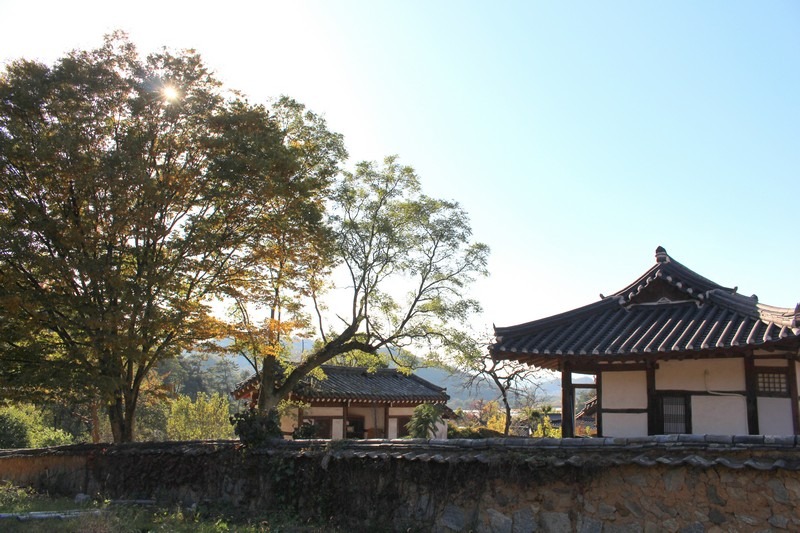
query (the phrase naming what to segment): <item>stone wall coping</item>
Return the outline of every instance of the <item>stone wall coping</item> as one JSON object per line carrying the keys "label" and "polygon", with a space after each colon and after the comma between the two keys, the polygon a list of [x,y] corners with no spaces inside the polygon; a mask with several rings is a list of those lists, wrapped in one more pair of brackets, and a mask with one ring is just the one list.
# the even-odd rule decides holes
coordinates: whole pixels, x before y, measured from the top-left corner
{"label": "stone wall coping", "polygon": [[717,465],[735,469],[752,468],[759,470],[800,470],[800,439],[796,436],[745,435],[739,436],[711,435],[658,435],[632,438],[528,438],[520,437],[477,439],[431,439],[299,440],[290,441],[277,439],[260,448],[245,448],[236,440],[163,442],[144,442],[120,444],[83,444],[36,449],[0,450],[0,459],[29,456],[67,455],[92,457],[97,455],[116,456],[161,454],[204,455],[239,450],[255,455],[309,457],[324,455],[336,460],[368,459],[373,460],[401,460],[442,463],[470,462],[527,464],[533,467],[588,467],[633,464],[644,466],[677,466],[686,465],[705,468]]}

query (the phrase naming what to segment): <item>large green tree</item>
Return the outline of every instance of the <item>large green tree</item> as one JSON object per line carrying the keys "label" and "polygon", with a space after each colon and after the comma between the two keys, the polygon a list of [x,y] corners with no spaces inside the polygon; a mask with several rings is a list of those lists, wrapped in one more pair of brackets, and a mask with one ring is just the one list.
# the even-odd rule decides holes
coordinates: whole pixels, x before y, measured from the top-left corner
{"label": "large green tree", "polygon": [[300,105],[285,99],[276,114],[225,91],[195,53],[163,51],[141,58],[123,35],[113,35],[97,50],[72,52],[51,66],[23,59],[9,64],[0,78],[0,380],[5,394],[43,397],[66,394],[95,399],[106,408],[115,441],[133,440],[136,406],[144,380],[158,362],[221,333],[207,303],[217,297],[241,297],[265,275],[263,263],[290,220],[300,227],[292,236],[295,243],[304,243],[304,231],[320,223],[332,167],[340,155],[333,136],[331,152],[310,149],[313,127],[293,135],[288,126],[302,115]]}

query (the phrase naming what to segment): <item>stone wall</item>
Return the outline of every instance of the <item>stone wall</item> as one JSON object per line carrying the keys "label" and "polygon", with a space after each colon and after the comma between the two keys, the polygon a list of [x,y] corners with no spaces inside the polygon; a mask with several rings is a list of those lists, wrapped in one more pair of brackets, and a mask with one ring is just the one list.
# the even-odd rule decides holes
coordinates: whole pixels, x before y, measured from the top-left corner
{"label": "stone wall", "polygon": [[61,447],[41,450],[0,451],[0,478],[58,493],[86,493],[111,498],[154,498],[165,504],[179,502],[189,505],[207,500],[251,509],[289,508],[301,516],[334,522],[351,529],[514,532],[553,531],[609,532],[620,531],[751,531],[800,529],[800,448],[795,438],[674,436],[636,439],[493,439],[474,441],[279,441],[266,448],[249,451],[230,441]]}

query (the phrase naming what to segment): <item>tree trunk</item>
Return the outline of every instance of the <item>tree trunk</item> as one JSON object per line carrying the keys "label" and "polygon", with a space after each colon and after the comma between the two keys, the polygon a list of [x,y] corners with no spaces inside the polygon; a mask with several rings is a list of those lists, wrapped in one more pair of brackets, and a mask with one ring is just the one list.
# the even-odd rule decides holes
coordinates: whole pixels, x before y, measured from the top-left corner
{"label": "tree trunk", "polygon": [[91,437],[94,444],[100,443],[99,419],[99,415],[98,411],[99,405],[97,400],[92,400],[89,406],[90,412]]}
{"label": "tree trunk", "polygon": [[281,398],[276,393],[276,389],[275,385],[276,381],[277,368],[278,364],[276,360],[270,357],[265,357],[262,363],[261,382],[259,392],[257,407],[258,412],[262,414],[266,414],[275,409]]}
{"label": "tree trunk", "polygon": [[121,396],[118,396],[115,401],[108,406],[108,415],[114,442],[116,443],[133,442],[134,430],[134,418],[135,404],[125,402]]}
{"label": "tree trunk", "polygon": [[509,436],[510,428],[512,420],[511,419],[511,414],[512,410],[511,408],[506,394],[503,395],[503,401],[506,415],[505,418],[504,436]]}

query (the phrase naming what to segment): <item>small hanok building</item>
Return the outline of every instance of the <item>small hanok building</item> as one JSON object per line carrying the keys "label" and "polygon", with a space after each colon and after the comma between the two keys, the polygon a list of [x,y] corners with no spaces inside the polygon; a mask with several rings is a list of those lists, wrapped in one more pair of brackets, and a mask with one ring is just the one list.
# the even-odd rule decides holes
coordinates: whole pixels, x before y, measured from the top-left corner
{"label": "small hanok building", "polygon": [[[596,421],[598,436],[632,437],[660,434],[703,434],[730,435],[753,434],[782,435],[800,434],[800,418],[798,414],[798,390],[800,347],[800,305],[792,309],[762,305],[756,296],[743,296],[734,288],[723,287],[696,273],[670,257],[661,246],[656,251],[656,264],[627,287],[596,302],[561,314],[513,326],[495,328],[495,342],[488,348],[493,358],[515,360],[543,368],[562,372],[562,436],[575,436],[575,388],[583,387],[596,388]],[[573,384],[573,374],[594,374],[594,384]]]}
{"label": "small hanok building", "polygon": [[[446,405],[449,397],[444,388],[435,385],[413,374],[404,374],[395,369],[379,369],[372,371],[362,367],[350,367],[322,365],[325,379],[318,379],[308,375],[302,379],[288,399],[307,407],[295,408],[281,418],[281,429],[285,437],[289,438],[297,427],[304,423],[314,424],[317,430],[316,437],[324,439],[402,438],[408,434],[406,426],[417,406],[426,403]],[[258,378],[254,375],[238,385],[232,394],[237,400],[248,400],[251,405],[256,405],[258,393]],[[447,424],[443,421],[437,427],[432,438],[447,439]]]}

